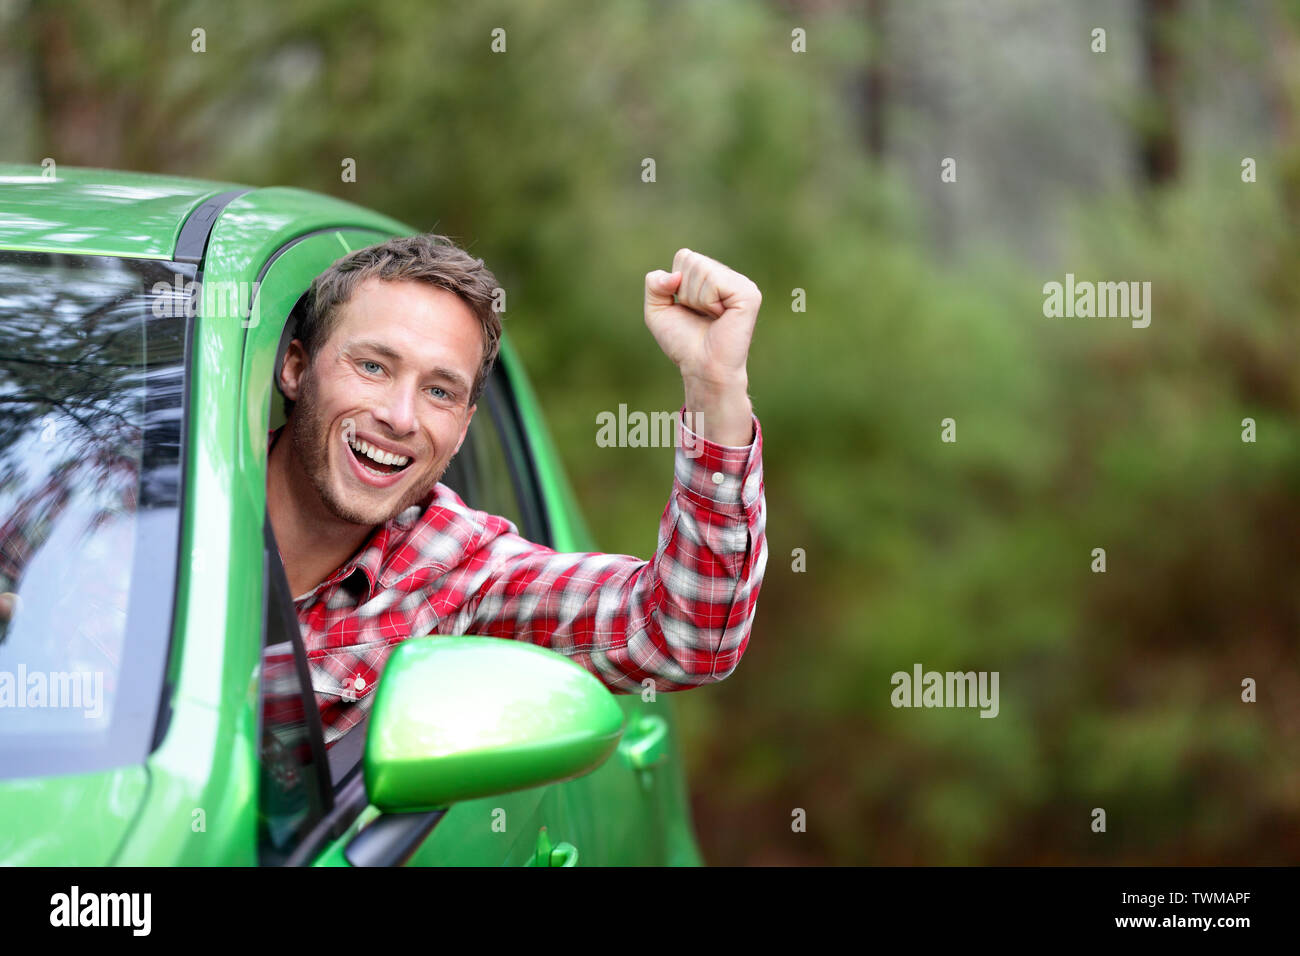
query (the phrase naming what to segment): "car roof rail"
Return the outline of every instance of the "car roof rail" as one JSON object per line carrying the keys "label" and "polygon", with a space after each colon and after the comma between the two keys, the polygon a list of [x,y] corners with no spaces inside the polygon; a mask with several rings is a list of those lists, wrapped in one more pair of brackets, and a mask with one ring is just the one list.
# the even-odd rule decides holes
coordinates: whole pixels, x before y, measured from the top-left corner
{"label": "car roof rail", "polygon": [[173,261],[197,264],[202,262],[210,235],[220,212],[235,198],[252,191],[250,186],[221,193],[207,200],[187,217],[178,236]]}

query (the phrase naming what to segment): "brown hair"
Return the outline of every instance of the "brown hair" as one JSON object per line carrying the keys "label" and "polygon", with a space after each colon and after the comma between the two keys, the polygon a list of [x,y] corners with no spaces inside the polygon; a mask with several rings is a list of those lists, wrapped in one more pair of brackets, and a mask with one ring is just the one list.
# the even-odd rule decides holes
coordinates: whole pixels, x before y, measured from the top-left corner
{"label": "brown hair", "polygon": [[[466,303],[480,323],[484,338],[483,358],[472,387],[468,404],[473,405],[483,392],[499,351],[501,331],[500,314],[492,307],[499,282],[481,259],[475,259],[444,236],[429,233],[396,238],[362,249],[338,260],[316,278],[295,310],[299,322],[293,336],[300,340],[309,360],[315,356],[337,324],[337,309],[349,301],[359,285],[370,278],[392,281],[414,280],[452,292]],[[284,403],[286,416],[291,412],[295,403],[285,396]],[[280,387],[278,367],[275,386]]]}

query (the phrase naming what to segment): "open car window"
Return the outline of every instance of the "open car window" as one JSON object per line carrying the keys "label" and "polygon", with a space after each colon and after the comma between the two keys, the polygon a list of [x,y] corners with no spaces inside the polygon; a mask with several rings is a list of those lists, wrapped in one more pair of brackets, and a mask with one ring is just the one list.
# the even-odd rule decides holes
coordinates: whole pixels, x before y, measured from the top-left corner
{"label": "open car window", "polygon": [[[263,669],[260,852],[264,863],[291,863],[310,858],[323,831],[340,831],[365,804],[358,779],[368,721],[362,723],[319,754],[319,711],[306,712],[315,702],[308,679],[298,672],[288,629],[290,620],[297,623],[291,599],[275,589],[273,575],[268,579]],[[470,506],[511,519],[527,538],[550,544],[549,532],[519,419],[505,371],[497,364],[460,452],[452,459],[442,480]],[[301,298],[280,328],[278,352],[273,368],[278,368],[292,336],[302,304]],[[283,397],[272,382],[269,427],[277,428],[285,423]],[[322,797],[317,788],[323,781],[331,792]]]}

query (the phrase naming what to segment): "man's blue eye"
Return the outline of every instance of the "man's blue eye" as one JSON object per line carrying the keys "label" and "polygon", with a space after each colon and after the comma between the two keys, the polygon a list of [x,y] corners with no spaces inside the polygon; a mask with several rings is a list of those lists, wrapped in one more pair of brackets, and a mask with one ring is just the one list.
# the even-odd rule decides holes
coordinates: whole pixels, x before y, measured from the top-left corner
{"label": "man's blue eye", "polygon": [[370,372],[370,367],[372,367],[377,371],[383,368],[376,362],[367,360],[362,363],[366,370]]}
{"label": "man's blue eye", "polygon": [[434,396],[440,398],[447,396],[447,392],[439,387],[433,386],[435,387],[430,387],[430,391],[438,392],[442,394]]}

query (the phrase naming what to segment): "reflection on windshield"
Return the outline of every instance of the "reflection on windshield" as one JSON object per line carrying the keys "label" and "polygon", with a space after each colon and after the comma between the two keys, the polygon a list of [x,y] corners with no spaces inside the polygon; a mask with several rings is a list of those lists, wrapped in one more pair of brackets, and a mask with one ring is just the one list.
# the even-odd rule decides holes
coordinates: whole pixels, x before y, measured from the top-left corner
{"label": "reflection on windshield", "polygon": [[7,738],[107,735],[124,681],[132,600],[140,578],[140,544],[158,520],[149,509],[165,507],[160,534],[172,536],[178,476],[184,320],[159,320],[152,314],[149,291],[159,264],[107,258],[0,252],[0,747]]}

